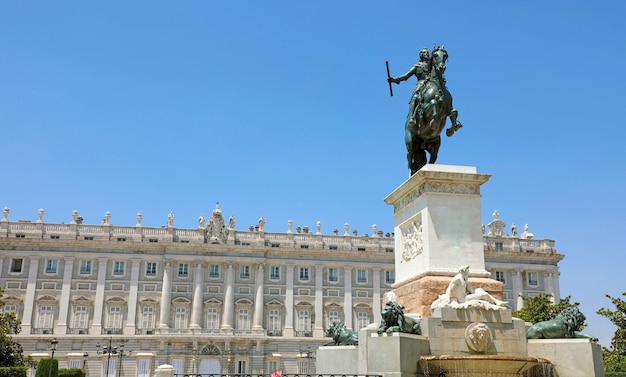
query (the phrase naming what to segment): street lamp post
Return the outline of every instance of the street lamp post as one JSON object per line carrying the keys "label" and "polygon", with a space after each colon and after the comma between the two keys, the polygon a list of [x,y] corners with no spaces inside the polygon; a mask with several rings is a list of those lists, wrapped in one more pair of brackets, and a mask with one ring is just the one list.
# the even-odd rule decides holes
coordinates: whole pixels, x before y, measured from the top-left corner
{"label": "street lamp post", "polygon": [[109,377],[110,361],[112,355],[120,357],[120,365],[123,356],[128,356],[131,351],[123,351],[124,344],[120,344],[119,348],[121,349],[118,350],[118,346],[112,347],[112,337],[109,340],[108,346],[101,347],[99,343],[96,345],[98,355],[107,355],[107,361],[106,366],[105,377]]}
{"label": "street lamp post", "polygon": [[87,352],[84,352],[83,355],[83,369],[86,369],[86,364],[88,356],[89,356]]}
{"label": "street lamp post", "polygon": [[59,341],[55,338],[54,338],[50,341],[51,347],[51,359],[49,367],[49,372],[48,377],[52,377],[52,373],[54,357],[54,353],[55,353],[58,342]]}

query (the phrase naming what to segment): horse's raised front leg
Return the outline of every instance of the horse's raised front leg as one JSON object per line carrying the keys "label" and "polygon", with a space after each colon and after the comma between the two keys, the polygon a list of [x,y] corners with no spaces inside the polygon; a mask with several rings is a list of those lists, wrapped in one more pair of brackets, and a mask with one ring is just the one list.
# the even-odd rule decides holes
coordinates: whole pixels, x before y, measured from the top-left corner
{"label": "horse's raised front leg", "polygon": [[446,136],[450,137],[458,130],[463,126],[460,122],[457,121],[458,114],[458,110],[454,109],[452,109],[450,113],[449,117],[451,121],[451,127],[446,129]]}

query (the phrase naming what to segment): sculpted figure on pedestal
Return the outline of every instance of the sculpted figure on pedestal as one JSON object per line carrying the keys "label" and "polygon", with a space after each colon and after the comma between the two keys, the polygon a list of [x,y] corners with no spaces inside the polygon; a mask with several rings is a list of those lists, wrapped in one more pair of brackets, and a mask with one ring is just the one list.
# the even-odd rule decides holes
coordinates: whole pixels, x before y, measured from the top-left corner
{"label": "sculpted figure on pedestal", "polygon": [[468,282],[469,272],[469,266],[462,266],[458,274],[453,277],[446,290],[446,293],[439,296],[440,297],[431,304],[431,309],[449,307],[460,309],[473,308],[479,309],[496,310],[510,309],[509,303],[497,299],[481,288],[474,289]]}

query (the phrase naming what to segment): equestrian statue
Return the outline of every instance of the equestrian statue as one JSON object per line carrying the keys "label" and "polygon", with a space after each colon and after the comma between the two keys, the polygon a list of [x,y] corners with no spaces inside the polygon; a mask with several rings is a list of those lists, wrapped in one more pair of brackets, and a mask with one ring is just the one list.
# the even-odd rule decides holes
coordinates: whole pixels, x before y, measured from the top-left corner
{"label": "equestrian statue", "polygon": [[[391,83],[399,84],[414,75],[418,80],[409,102],[409,109],[405,124],[405,141],[407,149],[407,159],[411,176],[427,163],[435,163],[441,142],[440,134],[445,126],[448,116],[452,125],[445,130],[448,137],[452,136],[463,125],[457,120],[458,112],[452,105],[452,97],[446,86],[446,80],[444,76],[448,54],[443,45],[435,46],[431,54],[425,47],[420,52],[420,61],[413,66],[410,70],[401,76],[391,77],[389,73],[389,66],[387,62],[388,81],[391,95],[393,95]],[[429,152],[429,159],[426,158],[426,152]]]}

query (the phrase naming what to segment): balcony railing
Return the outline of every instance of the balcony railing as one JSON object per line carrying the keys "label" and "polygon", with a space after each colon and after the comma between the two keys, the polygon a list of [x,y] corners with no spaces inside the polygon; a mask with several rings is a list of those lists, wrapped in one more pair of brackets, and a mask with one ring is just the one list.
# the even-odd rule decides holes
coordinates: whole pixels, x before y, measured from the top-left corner
{"label": "balcony railing", "polygon": [[296,338],[297,337],[312,337],[312,332],[310,331],[295,331]]}
{"label": "balcony railing", "polygon": [[80,334],[78,335],[88,334],[88,329],[86,328],[68,328],[67,333],[70,334]]}
{"label": "balcony railing", "polygon": [[102,333],[104,334],[111,335],[115,335],[122,334],[122,328],[104,328]]}
{"label": "balcony railing", "polygon": [[[272,375],[270,373],[266,374],[238,374],[234,373],[222,374],[198,374],[192,373],[188,374],[187,373],[183,374],[173,374],[173,376],[178,377],[269,377]],[[335,374],[294,374],[290,374],[282,373],[282,377],[383,377],[379,374],[343,374],[339,373]]]}
{"label": "balcony railing", "polygon": [[53,334],[53,328],[49,327],[50,328],[47,327],[43,328],[31,328],[31,334]]}

